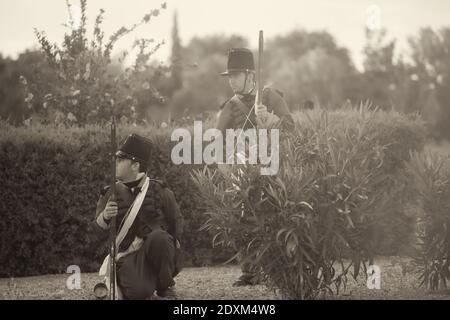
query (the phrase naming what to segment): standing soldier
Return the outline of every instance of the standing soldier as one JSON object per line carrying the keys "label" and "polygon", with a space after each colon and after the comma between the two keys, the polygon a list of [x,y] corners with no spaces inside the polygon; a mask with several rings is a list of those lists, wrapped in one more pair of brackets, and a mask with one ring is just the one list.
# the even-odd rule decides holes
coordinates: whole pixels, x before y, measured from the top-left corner
{"label": "standing soldier", "polygon": [[[154,292],[163,297],[176,297],[173,288],[175,283],[173,278],[178,274],[180,268],[178,256],[183,219],[173,193],[163,182],[149,178],[146,173],[152,151],[154,147],[150,140],[135,134],[128,136],[124,143],[116,154],[116,173],[118,182],[116,184],[116,201],[110,201],[111,191],[108,186],[103,190],[97,204],[95,223],[96,229],[100,231],[108,230],[111,219],[115,216],[118,223],[118,230],[116,239],[117,249],[116,266],[117,290],[120,298],[129,299],[144,299],[151,298]],[[106,259],[100,271],[100,275],[107,275],[108,264]]]}
{"label": "standing soldier", "polygon": [[216,128],[220,130],[224,133],[226,129],[244,129],[262,127],[272,124],[279,120],[278,126],[283,129],[290,128],[293,124],[293,120],[288,107],[281,93],[277,90],[270,87],[265,87],[263,91],[262,106],[255,106],[255,112],[251,111],[255,103],[256,93],[256,75],[254,61],[252,52],[246,48],[234,48],[229,51],[228,57],[227,70],[220,75],[224,76],[228,76],[229,84],[235,94],[221,106],[217,121]]}
{"label": "standing soldier", "polygon": [[[234,48],[229,51],[228,57],[227,70],[220,75],[224,76],[228,76],[229,84],[235,94],[221,106],[217,121],[216,126],[225,135],[226,129],[241,129],[274,127],[274,125],[282,129],[291,129],[294,124],[292,116],[286,103],[281,93],[275,89],[267,87],[263,89],[262,100],[262,105],[256,106],[255,104],[257,89],[255,65],[252,52],[246,48]],[[241,286],[258,284],[261,280],[261,276],[256,267],[250,263],[241,263],[242,276],[233,284],[236,286]]]}

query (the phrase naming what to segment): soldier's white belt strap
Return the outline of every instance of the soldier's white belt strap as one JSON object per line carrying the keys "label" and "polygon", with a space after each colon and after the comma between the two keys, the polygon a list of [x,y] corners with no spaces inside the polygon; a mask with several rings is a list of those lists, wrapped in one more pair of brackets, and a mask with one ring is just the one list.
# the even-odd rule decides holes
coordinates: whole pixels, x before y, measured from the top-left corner
{"label": "soldier's white belt strap", "polygon": [[[145,181],[139,194],[137,195],[129,212],[125,218],[124,222],[121,227],[116,238],[116,248],[119,248],[123,240],[127,234],[134,222],[141,207],[149,186],[149,178],[145,176]],[[104,260],[99,272],[100,277],[108,274],[109,260],[109,254]]]}

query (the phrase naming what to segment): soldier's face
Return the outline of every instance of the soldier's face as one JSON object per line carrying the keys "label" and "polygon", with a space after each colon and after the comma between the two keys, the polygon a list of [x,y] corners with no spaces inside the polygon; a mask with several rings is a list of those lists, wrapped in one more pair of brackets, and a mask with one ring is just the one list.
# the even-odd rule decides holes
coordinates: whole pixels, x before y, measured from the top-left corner
{"label": "soldier's face", "polygon": [[245,72],[240,72],[238,73],[233,73],[228,76],[230,86],[234,93],[241,93],[243,90],[245,94],[246,93],[252,90],[253,88],[254,75],[251,73],[247,76],[247,80]]}
{"label": "soldier's face", "polygon": [[127,181],[134,180],[137,174],[136,169],[136,165],[133,164],[135,164],[132,160],[128,159],[121,158],[117,158],[116,161],[116,176],[118,180],[123,181]]}

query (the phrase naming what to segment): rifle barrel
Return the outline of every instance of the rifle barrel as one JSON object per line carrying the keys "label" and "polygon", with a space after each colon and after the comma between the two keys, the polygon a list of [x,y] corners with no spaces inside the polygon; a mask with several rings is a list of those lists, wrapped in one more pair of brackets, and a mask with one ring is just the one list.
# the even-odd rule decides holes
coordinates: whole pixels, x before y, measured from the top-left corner
{"label": "rifle barrel", "polygon": [[259,32],[259,36],[258,57],[257,78],[257,97],[258,97],[257,101],[257,105],[260,105],[262,102],[263,81],[263,60],[264,40],[263,32],[261,29]]}

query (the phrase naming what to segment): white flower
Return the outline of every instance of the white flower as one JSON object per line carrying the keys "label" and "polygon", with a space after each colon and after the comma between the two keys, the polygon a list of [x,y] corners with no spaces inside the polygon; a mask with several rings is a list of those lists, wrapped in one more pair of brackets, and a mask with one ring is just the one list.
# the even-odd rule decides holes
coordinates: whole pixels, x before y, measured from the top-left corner
{"label": "white flower", "polygon": [[72,92],[72,96],[76,96],[80,94],[80,90],[76,90]]}
{"label": "white flower", "polygon": [[29,103],[33,98],[35,96],[31,93],[28,93],[27,97],[25,98],[25,102]]}
{"label": "white flower", "polygon": [[425,66],[426,69],[429,75],[432,76],[436,73],[435,67],[431,64],[430,63],[426,63]]}
{"label": "white flower", "polygon": [[150,88],[150,84],[148,82],[144,82],[142,85],[142,87],[143,89],[148,90]]}
{"label": "white flower", "polygon": [[86,67],[86,71],[83,76],[83,78],[85,81],[89,79],[90,73],[90,63],[87,63]]}
{"label": "white flower", "polygon": [[167,126],[168,126],[166,122],[163,121],[161,124],[161,128],[167,128]]}
{"label": "white flower", "polygon": [[70,121],[76,122],[77,120],[76,116],[74,115],[70,112],[67,114],[67,119]]}
{"label": "white flower", "polygon": [[419,76],[416,74],[412,74],[411,77],[410,77],[412,81],[418,81],[419,80]]}
{"label": "white flower", "polygon": [[48,102],[44,102],[43,104],[43,108],[46,109],[48,106]]}
{"label": "white flower", "polygon": [[21,75],[19,79],[20,79],[20,81],[23,85],[27,85],[27,81],[25,77]]}

